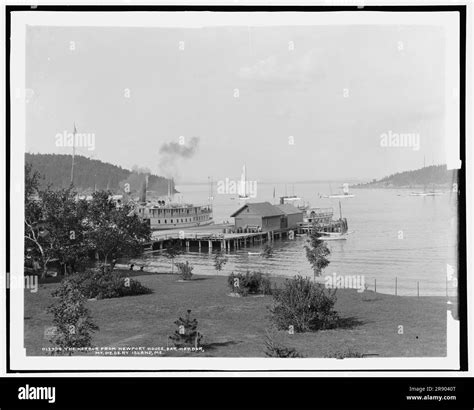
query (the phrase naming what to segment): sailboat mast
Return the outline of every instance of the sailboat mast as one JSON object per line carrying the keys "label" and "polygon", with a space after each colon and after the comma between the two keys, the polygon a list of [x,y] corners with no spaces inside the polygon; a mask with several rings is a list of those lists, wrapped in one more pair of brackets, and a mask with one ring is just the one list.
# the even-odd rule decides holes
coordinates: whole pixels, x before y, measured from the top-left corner
{"label": "sailboat mast", "polygon": [[342,219],[342,212],[341,201],[339,201],[339,206],[340,216],[341,221]]}

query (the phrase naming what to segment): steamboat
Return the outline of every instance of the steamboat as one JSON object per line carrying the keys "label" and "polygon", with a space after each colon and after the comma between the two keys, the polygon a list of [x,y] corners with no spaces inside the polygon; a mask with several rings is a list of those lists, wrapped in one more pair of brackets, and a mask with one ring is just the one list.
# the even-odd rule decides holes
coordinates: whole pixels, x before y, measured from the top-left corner
{"label": "steamboat", "polygon": [[339,201],[339,210],[340,214],[337,220],[333,219],[334,212],[332,208],[307,208],[303,217],[303,222],[298,223],[299,231],[305,233],[311,233],[314,229],[321,235],[321,239],[329,241],[334,240],[345,240],[348,233],[349,235],[347,219],[342,217],[342,211],[341,204]]}
{"label": "steamboat", "polygon": [[139,217],[143,220],[148,220],[151,230],[181,229],[199,226],[206,226],[214,223],[213,216],[211,201],[208,205],[197,205],[186,203],[180,203],[172,201],[174,196],[171,189],[171,182],[168,183],[168,197],[152,201],[147,199],[147,182],[145,181],[141,192],[136,210]]}

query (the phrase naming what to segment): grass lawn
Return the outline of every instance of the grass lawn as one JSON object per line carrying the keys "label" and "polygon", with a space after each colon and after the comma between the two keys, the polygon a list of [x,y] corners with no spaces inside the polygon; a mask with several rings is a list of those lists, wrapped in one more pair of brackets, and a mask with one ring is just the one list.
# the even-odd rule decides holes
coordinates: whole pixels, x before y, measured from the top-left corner
{"label": "grass lawn", "polygon": [[[152,294],[147,295],[88,301],[87,305],[95,322],[101,330],[93,335],[93,345],[118,347],[133,346],[154,347],[172,345],[167,339],[178,327],[173,323],[180,316],[184,317],[187,309],[191,309],[193,317],[197,318],[199,331],[204,335],[204,351],[196,354],[200,356],[225,357],[265,357],[265,329],[271,326],[268,308],[272,303],[272,296],[231,297],[225,276],[194,276],[191,282],[178,282],[178,277],[167,274],[143,274],[134,278],[153,290]],[[446,355],[446,299],[441,297],[403,297],[339,289],[336,309],[344,320],[346,326],[336,329],[291,335],[285,331],[278,331],[277,340],[294,349],[306,357],[321,357],[341,349],[350,348],[372,357],[441,357]],[[52,318],[45,310],[52,302],[51,292],[57,287],[57,283],[40,284],[37,294],[25,290],[25,345],[28,355],[44,355],[43,347],[52,347],[44,335],[45,328],[52,326]],[[284,278],[272,278],[277,283],[283,282]],[[399,334],[399,326],[403,326],[403,334]]]}

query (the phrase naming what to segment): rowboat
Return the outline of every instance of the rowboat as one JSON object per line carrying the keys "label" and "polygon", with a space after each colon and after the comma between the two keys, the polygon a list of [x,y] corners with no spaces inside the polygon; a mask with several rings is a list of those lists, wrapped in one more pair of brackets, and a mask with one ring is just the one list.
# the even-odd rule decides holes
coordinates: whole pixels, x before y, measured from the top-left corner
{"label": "rowboat", "polygon": [[354,232],[355,231],[351,231],[349,232],[340,233],[336,232],[318,232],[321,236],[318,238],[325,241],[346,240],[348,235]]}

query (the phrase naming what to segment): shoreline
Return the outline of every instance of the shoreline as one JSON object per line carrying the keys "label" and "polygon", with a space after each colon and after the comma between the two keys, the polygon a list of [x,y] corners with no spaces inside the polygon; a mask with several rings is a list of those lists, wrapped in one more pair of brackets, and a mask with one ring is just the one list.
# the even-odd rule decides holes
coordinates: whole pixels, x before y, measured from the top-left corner
{"label": "shoreline", "polygon": [[[127,269],[117,268],[113,271],[119,273],[135,278],[141,276],[160,276],[167,275],[179,278],[178,272],[171,273],[170,271],[150,271],[142,270],[144,271],[137,270],[131,271]],[[451,300],[457,298],[457,296],[427,295],[422,295],[418,296],[414,295],[396,295],[392,293],[388,293],[371,290],[372,289],[365,289],[361,292],[356,292],[362,295],[362,294],[371,292],[375,294],[400,297],[405,298],[437,298],[446,300],[449,299]],[[221,272],[219,275],[213,272],[208,274],[193,274],[193,277],[200,278],[198,277],[209,278],[227,278],[231,273]],[[270,279],[281,284],[287,279],[291,279],[297,275],[291,276],[275,275],[269,274]],[[324,284],[325,278],[332,275],[326,275],[322,274],[316,281],[317,283]],[[336,287],[338,291],[357,291],[357,288]],[[313,278],[311,275],[303,276],[305,275],[299,275],[304,277]],[[250,269],[251,272],[255,271]]]}
{"label": "shoreline", "polygon": [[416,184],[418,185],[404,186],[382,185],[373,185],[358,185],[350,186],[351,189],[398,189],[402,190],[417,189],[424,189],[428,187],[440,190],[447,190],[444,192],[451,192],[451,184],[442,184],[434,185],[430,184],[426,185]]}

